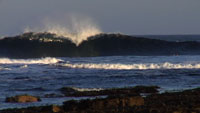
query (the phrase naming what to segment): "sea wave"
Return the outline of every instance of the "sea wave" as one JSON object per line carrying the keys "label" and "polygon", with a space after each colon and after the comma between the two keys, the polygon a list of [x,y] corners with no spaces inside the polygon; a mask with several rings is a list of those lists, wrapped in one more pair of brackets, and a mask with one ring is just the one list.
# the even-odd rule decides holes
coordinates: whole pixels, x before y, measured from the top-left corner
{"label": "sea wave", "polygon": [[74,68],[91,69],[97,69],[114,70],[139,70],[156,69],[200,69],[200,65],[199,63],[195,64],[183,63],[174,64],[174,63],[164,62],[166,63],[152,63],[136,64],[107,64],[103,63],[99,64],[91,63],[81,63],[69,64],[71,63],[62,64],[62,66],[70,68]]}
{"label": "sea wave", "polygon": [[[60,59],[47,57],[48,58],[33,59],[14,59],[4,58],[0,58],[0,64],[52,64],[57,63],[63,60]],[[26,67],[27,67],[27,65],[23,66]]]}
{"label": "sea wave", "polygon": [[26,33],[21,35],[13,37],[7,37],[0,40],[0,57],[17,58],[30,58],[53,57],[85,57],[104,56],[108,56],[121,55],[119,56],[130,55],[144,56],[149,55],[149,56],[162,55],[200,55],[200,43],[195,41],[181,42],[173,42],[155,39],[151,39],[139,37],[130,36],[121,34],[99,34],[92,36],[88,37],[87,40],[84,40],[77,45],[77,44],[65,37],[60,37],[55,34],[49,33]]}

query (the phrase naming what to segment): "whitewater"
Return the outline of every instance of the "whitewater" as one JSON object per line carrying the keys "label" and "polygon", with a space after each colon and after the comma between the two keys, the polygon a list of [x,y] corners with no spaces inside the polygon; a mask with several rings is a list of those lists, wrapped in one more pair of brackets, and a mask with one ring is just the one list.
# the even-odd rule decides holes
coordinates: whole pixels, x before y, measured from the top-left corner
{"label": "whitewater", "polygon": [[[189,62],[173,63],[168,62],[160,63],[136,63],[130,64],[132,63],[127,64],[119,63],[70,63],[70,61],[66,61],[61,58],[54,58],[49,57],[45,58],[29,59],[14,59],[4,58],[0,58],[0,64],[8,64],[12,65],[13,64],[30,64],[28,65],[35,64],[44,64],[58,66],[62,66],[68,68],[93,69],[97,69],[114,70],[139,70],[156,69],[200,69],[200,63],[196,62]],[[23,66],[21,67],[27,67],[25,66],[27,65]]]}
{"label": "whitewater", "polygon": [[76,68],[93,69],[107,69],[120,70],[124,70],[122,69],[126,70],[137,69],[143,70],[148,69],[198,69],[200,68],[200,64],[174,64],[166,62],[167,63],[156,64],[150,63],[152,64],[128,64],[130,65],[122,64],[90,64],[92,63],[88,64],[70,64],[68,63],[61,66],[63,66],[71,68]]}
{"label": "whitewater", "polygon": [[0,64],[53,64],[61,61],[63,60],[59,59],[47,57],[48,58],[34,59],[14,59],[4,58],[0,58]]}

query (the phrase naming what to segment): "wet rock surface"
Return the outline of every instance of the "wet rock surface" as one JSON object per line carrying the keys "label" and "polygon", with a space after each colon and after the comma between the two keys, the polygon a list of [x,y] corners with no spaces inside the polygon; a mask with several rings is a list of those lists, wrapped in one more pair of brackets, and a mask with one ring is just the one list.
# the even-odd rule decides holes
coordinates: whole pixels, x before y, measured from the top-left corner
{"label": "wet rock surface", "polygon": [[96,91],[81,91],[74,89],[76,88],[69,87],[65,87],[61,88],[61,92],[67,97],[78,97],[91,96],[95,96],[110,95],[110,96],[117,95],[140,95],[140,93],[158,93],[158,90],[156,90],[160,87],[154,86],[137,86],[135,87],[119,88],[107,89]]}
{"label": "wet rock surface", "polygon": [[[54,105],[50,106],[36,107],[32,107],[20,109],[9,109],[0,111],[0,113],[200,113],[200,88],[196,88],[198,89],[184,90],[186,91],[176,92],[168,92],[160,94],[158,93],[152,93],[144,97],[143,97],[139,95],[131,95],[126,92],[126,93],[118,95],[109,95],[108,97],[104,98],[89,99],[83,100],[73,100],[64,102],[62,106],[56,106]],[[143,86],[142,90],[137,90],[138,91],[142,91],[137,93],[138,94],[144,93],[144,88]],[[132,90],[136,90],[137,88],[136,86],[136,89],[133,88]]]}
{"label": "wet rock surface", "polygon": [[12,103],[22,103],[35,102],[41,101],[42,100],[38,97],[36,97],[28,95],[19,95],[17,96],[11,97],[7,97],[5,101],[5,102]]}
{"label": "wet rock surface", "polygon": [[110,111],[108,112],[114,111],[116,112],[121,109],[129,108],[137,106],[141,106],[144,105],[144,98],[143,98],[140,96],[132,96],[128,97],[124,96],[126,97],[110,97],[103,99],[85,100],[79,101],[81,102],[74,101],[70,101],[64,102],[63,109],[64,107],[64,111],[69,112],[73,111],[78,112],[82,112],[86,113],[88,112],[92,112],[94,113],[103,111],[106,112]]}

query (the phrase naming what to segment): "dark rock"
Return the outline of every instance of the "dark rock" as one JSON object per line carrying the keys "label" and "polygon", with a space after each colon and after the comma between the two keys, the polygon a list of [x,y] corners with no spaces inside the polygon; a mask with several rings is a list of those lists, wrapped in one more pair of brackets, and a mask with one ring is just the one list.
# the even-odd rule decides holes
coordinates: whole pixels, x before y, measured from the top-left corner
{"label": "dark rock", "polygon": [[44,98],[51,98],[64,97],[64,95],[52,93],[50,94],[46,94],[45,93]]}
{"label": "dark rock", "polygon": [[13,109],[1,110],[0,113],[65,113],[62,111],[62,107],[58,106],[50,105],[52,106],[47,106],[33,107],[25,108],[17,109]]}
{"label": "dark rock", "polygon": [[61,88],[61,92],[66,96],[69,97],[67,96],[72,97],[70,96],[76,97],[91,96],[98,96],[107,95],[111,96],[120,95],[130,95],[139,96],[141,92],[142,93],[156,93],[159,91],[156,89],[160,88],[156,86],[138,86],[134,87],[122,88],[108,89],[97,91],[79,91],[74,88],[69,87],[65,87]]}
{"label": "dark rock", "polygon": [[143,97],[139,96],[133,96],[127,97],[126,96],[122,97],[108,98],[103,99],[87,100],[83,100],[79,102],[75,101],[68,101],[64,102],[64,103],[63,107],[65,111],[76,111],[78,113],[78,112],[91,111],[96,112],[108,110],[110,109],[110,110],[123,109],[130,108],[136,106],[140,106],[144,105],[144,101]]}
{"label": "dark rock", "polygon": [[[114,94],[105,98],[101,98],[82,100],[77,101],[73,100],[68,101],[64,102],[62,106],[50,106],[36,107],[32,107],[20,109],[13,109],[1,110],[0,113],[200,113],[200,90],[198,87],[197,89],[193,89],[180,92],[168,92],[160,94],[158,93],[152,93],[149,95],[145,97],[130,95],[128,93],[124,93],[124,95],[116,95]],[[141,87],[137,87],[138,91],[147,92]]]}
{"label": "dark rock", "polygon": [[52,105],[52,112],[57,113],[62,111],[60,107],[55,105]]}
{"label": "dark rock", "polygon": [[37,102],[42,100],[40,98],[28,95],[19,95],[17,96],[11,97],[7,97],[5,101],[11,103],[22,103],[33,102]]}

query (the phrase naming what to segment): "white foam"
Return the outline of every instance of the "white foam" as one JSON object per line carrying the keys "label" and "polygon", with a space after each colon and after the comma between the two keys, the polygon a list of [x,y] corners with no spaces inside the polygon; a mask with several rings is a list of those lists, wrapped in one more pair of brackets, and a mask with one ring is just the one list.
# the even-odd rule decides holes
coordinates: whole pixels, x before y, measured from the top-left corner
{"label": "white foam", "polygon": [[104,89],[100,88],[80,88],[72,87],[72,89],[73,89],[80,92],[91,91],[100,91]]}
{"label": "white foam", "polygon": [[19,67],[21,68],[24,69],[22,68],[27,68],[29,66],[25,64],[25,65]]}
{"label": "white foam", "polygon": [[55,58],[45,57],[47,58],[33,59],[14,59],[4,58],[0,58],[0,64],[52,64],[57,63],[63,60]]}
{"label": "white foam", "polygon": [[5,70],[12,70],[9,68],[0,67],[0,71]]}
{"label": "white foam", "polygon": [[139,70],[154,69],[200,69],[200,63],[195,64],[183,63],[175,64],[167,62],[163,63],[157,63],[159,64],[153,63],[136,64],[104,64],[106,63],[102,64],[86,63],[80,63],[71,64],[69,63],[63,64],[61,65],[67,67],[72,68],[76,68],[93,69],[102,69],[119,70],[128,70],[135,69]]}

